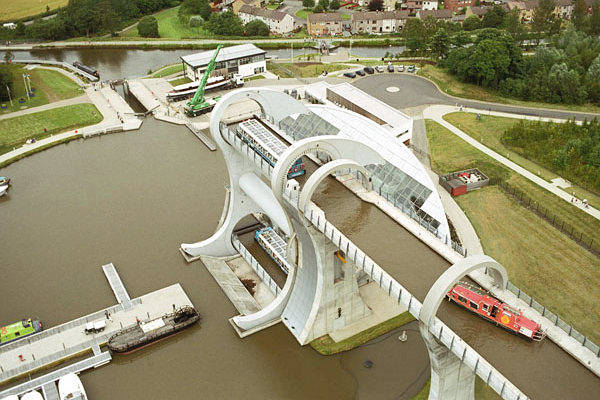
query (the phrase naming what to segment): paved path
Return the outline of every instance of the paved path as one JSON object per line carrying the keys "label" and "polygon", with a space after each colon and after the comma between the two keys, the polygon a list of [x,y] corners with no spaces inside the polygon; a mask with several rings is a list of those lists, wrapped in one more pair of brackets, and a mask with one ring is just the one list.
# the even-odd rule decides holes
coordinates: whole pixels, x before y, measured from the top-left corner
{"label": "paved path", "polygon": [[35,107],[29,108],[0,115],[0,120],[4,119],[8,119],[24,115],[31,114],[43,111],[61,107],[83,103],[90,103],[90,99],[88,98],[87,93],[79,96],[68,99],[58,101]]}
{"label": "paved path", "polygon": [[435,121],[440,124],[471,145],[516,172],[562,199],[574,207],[578,207],[583,211],[600,220],[600,211],[592,206],[584,207],[579,203],[571,203],[572,195],[557,187],[551,183],[546,181],[538,176],[485,146],[442,118],[447,113],[459,111],[457,107],[437,105],[433,105],[424,110],[424,117]]}

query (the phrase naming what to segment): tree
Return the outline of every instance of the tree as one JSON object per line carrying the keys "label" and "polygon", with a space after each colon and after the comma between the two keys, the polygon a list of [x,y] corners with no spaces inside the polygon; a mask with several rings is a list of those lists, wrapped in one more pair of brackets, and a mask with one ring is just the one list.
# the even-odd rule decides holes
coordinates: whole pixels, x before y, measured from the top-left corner
{"label": "tree", "polygon": [[219,35],[230,36],[241,36],[243,33],[243,24],[241,20],[238,16],[233,13],[234,12],[230,10],[225,12],[219,13],[212,13],[206,25],[208,29],[215,34]]}
{"label": "tree", "polygon": [[189,15],[200,15],[206,22],[210,17],[211,11],[211,7],[208,0],[185,0],[180,8],[180,12]]}
{"label": "tree", "polygon": [[382,11],[383,9],[383,0],[371,0],[368,4],[367,8],[371,11]]}
{"label": "tree", "polygon": [[421,19],[413,18],[408,18],[402,31],[402,35],[403,35],[407,42],[407,47],[413,52],[415,52],[422,48],[425,44],[424,35],[425,30]]}
{"label": "tree", "polygon": [[587,14],[587,8],[586,4],[584,0],[575,0],[574,8],[572,12],[571,20],[576,29],[580,31],[584,31],[586,26]]}
{"label": "tree", "polygon": [[469,34],[463,31],[459,31],[453,38],[452,43],[455,47],[463,47],[467,45],[469,43],[471,43],[471,38]]}
{"label": "tree", "polygon": [[555,4],[554,0],[539,0],[537,7],[535,7],[533,13],[532,30],[538,34],[538,42],[542,33],[543,32],[550,32],[555,24],[556,22],[556,18],[554,14]]}
{"label": "tree", "polygon": [[266,23],[259,19],[248,22],[244,27],[245,35],[250,36],[268,36],[270,31]]}
{"label": "tree", "polygon": [[314,13],[321,13],[325,11],[322,5],[321,4],[317,4],[317,6],[313,9]]}
{"label": "tree", "polygon": [[523,25],[520,21],[520,12],[516,8],[505,14],[502,26],[513,38],[516,42],[520,42],[524,37],[525,33],[525,29]]}
{"label": "tree", "polygon": [[315,1],[313,0],[302,0],[302,4],[304,8],[308,8],[310,9],[314,7],[315,5]]}
{"label": "tree", "polygon": [[334,11],[339,9],[340,8],[340,4],[339,0],[331,0],[331,1],[329,5],[330,10],[332,10]]}
{"label": "tree", "polygon": [[440,58],[444,58],[447,56],[450,46],[450,39],[445,29],[441,27],[434,35],[432,40],[431,47],[431,51],[435,54]]}
{"label": "tree", "polygon": [[590,28],[589,30],[591,35],[596,35],[600,34],[600,0],[595,0],[592,6],[592,13],[590,17]]}
{"label": "tree", "polygon": [[319,0],[318,3],[323,9],[323,11],[327,11],[327,10],[329,7],[329,0]]}
{"label": "tree", "polygon": [[158,27],[158,23],[155,17],[151,16],[144,16],[139,22],[137,26],[138,32],[141,37],[159,37]]}
{"label": "tree", "polygon": [[481,23],[480,19],[476,16],[474,15],[470,15],[472,16],[467,17],[463,23],[463,29],[466,31],[472,31],[481,28]]}
{"label": "tree", "polygon": [[[13,77],[10,71],[8,66],[0,65],[0,100],[9,100],[9,89],[11,94],[13,92]],[[7,89],[8,86],[8,91]]]}
{"label": "tree", "polygon": [[14,59],[14,54],[9,50],[7,50],[4,55],[4,61],[7,65],[8,64]]}
{"label": "tree", "polygon": [[506,16],[506,12],[500,5],[496,5],[486,13],[483,18],[482,23],[483,27],[492,28],[496,28],[501,26],[504,20],[505,14]]}

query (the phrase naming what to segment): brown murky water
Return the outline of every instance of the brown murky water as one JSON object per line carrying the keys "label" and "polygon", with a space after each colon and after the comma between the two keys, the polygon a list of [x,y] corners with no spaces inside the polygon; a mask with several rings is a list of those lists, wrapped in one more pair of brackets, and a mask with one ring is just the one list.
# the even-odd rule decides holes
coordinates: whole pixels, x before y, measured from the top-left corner
{"label": "brown murky water", "polygon": [[[1,229],[0,234],[0,322],[12,322],[26,316],[38,316],[49,327],[114,304],[115,298],[99,266],[113,261],[131,297],[136,297],[179,281],[203,316],[202,325],[129,356],[116,356],[110,364],[82,375],[82,380],[91,399],[196,399],[200,398],[289,399],[408,399],[418,391],[428,377],[426,352],[416,331],[410,331],[408,343],[398,342],[396,333],[378,339],[366,346],[338,356],[322,357],[307,346],[301,348],[284,326],[278,325],[244,339],[239,339],[227,321],[236,311],[201,263],[186,264],[178,251],[179,243],[199,240],[211,236],[221,214],[227,177],[224,162],[219,152],[209,152],[187,129],[147,119],[140,131],[106,136],[59,146],[24,159],[2,170],[14,183],[9,195],[0,200]],[[355,220],[355,225],[368,224],[372,212]],[[368,370],[361,365],[367,359],[375,361],[374,367]],[[343,208],[356,211],[352,202]]]}

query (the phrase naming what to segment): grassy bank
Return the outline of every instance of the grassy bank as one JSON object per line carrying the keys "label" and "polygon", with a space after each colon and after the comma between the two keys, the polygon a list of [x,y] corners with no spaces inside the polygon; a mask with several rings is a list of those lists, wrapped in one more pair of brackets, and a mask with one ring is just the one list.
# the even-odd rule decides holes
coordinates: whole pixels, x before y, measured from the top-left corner
{"label": "grassy bank", "polygon": [[18,147],[25,143],[27,139],[40,139],[50,135],[99,123],[103,118],[102,116],[93,104],[77,104],[6,119],[0,120],[0,154],[13,150],[14,147]]}
{"label": "grassy bank", "polygon": [[408,312],[405,312],[382,323],[365,330],[351,337],[336,343],[332,340],[330,336],[326,335],[310,342],[310,346],[322,355],[330,355],[353,349],[366,343],[371,340],[400,327],[416,319]]}
{"label": "grassy bank", "polygon": [[42,2],[38,0],[23,0],[19,1],[2,1],[2,20],[8,21],[34,15],[45,12],[47,6],[52,10],[64,6],[68,3],[68,0],[46,0]]}
{"label": "grassy bank", "polygon": [[175,74],[183,71],[183,65],[180,63],[172,65],[170,65],[162,68],[151,74],[151,78],[160,78]]}
{"label": "grassy bank", "polygon": [[565,104],[558,104],[526,101],[504,97],[497,93],[476,85],[462,82],[441,68],[431,65],[426,65],[417,73],[435,82],[442,91],[450,95],[466,99],[493,102],[521,106],[542,108],[559,109],[583,112],[600,113],[600,107],[590,104],[581,105]]}
{"label": "grassy bank", "polygon": [[[157,19],[160,38],[176,39],[193,38],[210,38],[215,36],[211,32],[201,27],[193,27],[185,26],[178,20],[178,14],[179,6],[161,11],[152,15]],[[136,25],[121,33],[121,36],[125,38],[131,38],[140,37],[138,30]]]}
{"label": "grassy bank", "polygon": [[[12,94],[13,106],[7,101],[1,102],[5,109],[0,109],[0,115],[23,109],[40,106],[52,102],[74,97],[83,94],[83,90],[73,81],[68,77],[59,72],[52,70],[38,68],[31,70],[25,69],[23,65],[14,64],[7,66],[13,77],[13,87]],[[35,89],[34,96],[28,99],[23,78],[24,73],[29,74],[32,88]],[[20,100],[24,101],[21,104]]]}
{"label": "grassy bank", "polygon": [[191,83],[192,81],[188,77],[184,76],[170,81],[168,82],[173,86],[175,86],[187,83]]}
{"label": "grassy bank", "polygon": [[315,62],[299,62],[291,63],[267,62],[267,69],[277,75],[284,78],[295,77],[316,77],[322,74],[325,70],[330,73],[332,72],[349,68],[348,65],[336,63],[327,64]]}
{"label": "grassy bank", "polygon": [[[549,182],[553,179],[560,176],[537,163],[522,156],[505,146],[500,140],[502,134],[519,120],[512,118],[482,115],[480,121],[477,121],[476,114],[458,112],[445,115],[443,119],[458,127],[467,134],[503,156],[507,156],[512,161]],[[587,199],[590,205],[596,207],[600,207],[600,197],[589,190],[577,186],[573,186],[565,190],[570,193],[574,192],[577,197],[581,199]]]}
{"label": "grassy bank", "polygon": [[[456,198],[458,203],[468,216],[480,239],[485,253],[499,261],[508,271],[511,281],[595,341],[600,343],[600,332],[596,329],[600,322],[600,315],[591,312],[600,297],[600,288],[597,284],[600,280],[600,260],[567,237],[544,220],[515,201],[496,186],[490,186]],[[462,169],[466,166],[478,167],[492,175],[502,175],[513,185],[522,187],[532,197],[541,198],[549,196],[544,202],[550,203],[553,195],[542,193],[543,189],[535,189],[531,184],[469,145],[435,122],[426,121],[432,164],[435,171],[439,173]],[[561,200],[549,206],[557,212],[579,221],[578,228],[596,237],[600,226],[599,222]]]}

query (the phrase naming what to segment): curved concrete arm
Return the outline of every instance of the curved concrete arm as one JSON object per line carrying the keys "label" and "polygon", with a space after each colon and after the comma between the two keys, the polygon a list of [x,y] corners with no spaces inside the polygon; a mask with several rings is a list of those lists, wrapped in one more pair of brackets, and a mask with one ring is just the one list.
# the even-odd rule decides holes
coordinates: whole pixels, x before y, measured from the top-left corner
{"label": "curved concrete arm", "polygon": [[503,289],[506,288],[508,280],[507,273],[504,267],[492,258],[485,255],[474,255],[454,264],[441,275],[431,287],[424,301],[420,312],[419,319],[428,326],[432,318],[436,316],[439,307],[446,294],[458,281],[470,272],[478,269],[488,267],[490,276],[494,279],[494,284]]}

